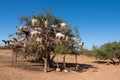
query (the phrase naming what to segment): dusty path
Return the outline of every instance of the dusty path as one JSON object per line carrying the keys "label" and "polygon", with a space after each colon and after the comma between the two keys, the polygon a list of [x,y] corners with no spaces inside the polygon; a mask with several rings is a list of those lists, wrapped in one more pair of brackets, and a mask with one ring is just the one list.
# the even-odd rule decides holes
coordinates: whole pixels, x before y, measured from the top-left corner
{"label": "dusty path", "polygon": [[[67,73],[63,72],[59,72],[51,71],[53,72],[44,73],[40,71],[36,71],[32,70],[22,69],[18,67],[15,67],[11,66],[11,51],[9,50],[0,50],[0,80],[120,80],[120,65],[117,66],[111,65],[102,64],[94,63],[96,60],[93,58],[91,58],[83,56],[79,56],[78,59],[78,60],[80,64],[80,69],[81,67],[82,72],[80,72],[72,71]],[[74,57],[72,56],[67,56],[66,61],[69,62],[73,63],[74,61]],[[60,62],[62,60],[61,55],[59,58]]]}

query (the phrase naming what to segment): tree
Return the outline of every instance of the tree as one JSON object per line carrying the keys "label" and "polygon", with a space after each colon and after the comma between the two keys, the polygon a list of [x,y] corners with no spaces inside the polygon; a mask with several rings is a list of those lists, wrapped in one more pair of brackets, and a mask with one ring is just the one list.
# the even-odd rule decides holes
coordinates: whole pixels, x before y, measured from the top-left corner
{"label": "tree", "polygon": [[[77,34],[73,34],[71,29],[67,26],[63,28],[62,28],[60,24],[63,22],[65,22],[64,20],[58,17],[54,16],[52,12],[47,11],[43,14],[41,14],[29,16],[25,17],[27,16],[20,18],[21,23],[22,22],[24,22],[28,29],[22,29],[21,31],[26,34],[28,34],[29,37],[24,37],[27,38],[25,43],[26,43],[25,49],[22,51],[26,54],[24,56],[26,57],[31,54],[33,55],[34,54],[36,59],[41,60],[43,60],[44,64],[44,72],[47,72],[47,68],[52,67],[50,66],[54,66],[52,64],[54,57],[55,59],[56,53],[62,54],[64,55],[63,60],[64,67],[66,70],[65,57],[66,59],[66,54],[73,54],[77,56],[78,54],[79,53],[78,49],[82,48],[78,45],[79,41],[76,41],[66,40],[67,35],[68,36],[70,40],[72,36],[73,38],[73,36],[79,38],[79,32],[77,27],[74,28],[74,29],[76,33]],[[35,28],[42,28],[42,33],[37,33],[37,35],[35,36],[30,37],[30,33],[33,31],[36,31]],[[56,33],[60,33],[64,35],[64,37],[61,37],[59,40],[56,36]],[[30,19],[36,19],[37,21],[36,25],[32,25],[32,20]],[[38,38],[42,40],[42,43],[37,43],[36,40]],[[44,22],[48,20],[49,25],[48,23],[47,28],[44,26],[46,26]],[[12,51],[17,50],[16,47],[17,48],[15,45],[14,50]],[[56,25],[56,27],[52,27],[52,25]],[[52,57],[51,53],[55,54]],[[77,57],[76,58],[76,65],[77,63]],[[74,46],[76,47],[73,47]]]}
{"label": "tree", "polygon": [[120,47],[120,42],[112,42],[110,43],[106,43],[103,45],[99,47],[101,48],[95,48],[97,47],[93,48],[93,50],[95,53],[95,57],[97,58],[104,59],[108,59],[112,61],[114,65],[116,63],[114,59],[115,58],[119,60],[120,60],[120,51],[119,53]]}

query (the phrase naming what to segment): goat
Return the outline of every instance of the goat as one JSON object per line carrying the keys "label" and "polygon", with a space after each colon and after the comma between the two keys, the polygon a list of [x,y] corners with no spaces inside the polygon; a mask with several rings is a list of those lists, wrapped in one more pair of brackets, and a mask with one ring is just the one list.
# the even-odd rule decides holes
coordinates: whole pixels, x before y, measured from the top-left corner
{"label": "goat", "polygon": [[18,38],[17,41],[20,42],[25,42],[25,38]]}
{"label": "goat", "polygon": [[81,42],[77,45],[82,46],[84,45],[84,42]]}
{"label": "goat", "polygon": [[10,40],[2,40],[5,44],[5,46],[9,45],[10,44]]}
{"label": "goat", "polygon": [[58,26],[56,25],[51,25],[52,28],[56,28]]}
{"label": "goat", "polygon": [[44,24],[46,29],[48,26],[48,19],[45,19],[45,20]]}
{"label": "goat", "polygon": [[36,37],[39,33],[40,34],[42,33],[35,30],[32,30],[30,33],[31,38],[33,38],[35,34]]}
{"label": "goat", "polygon": [[43,38],[39,37],[38,38],[37,36],[36,41],[38,45],[39,43],[42,44]]}
{"label": "goat", "polygon": [[10,41],[14,43],[14,45],[19,45],[20,43],[20,46],[23,45],[21,46],[26,47],[25,38],[18,38],[18,39],[13,37]]}
{"label": "goat", "polygon": [[26,26],[19,26],[21,27],[16,26],[17,29],[19,29],[17,30],[21,32],[23,30],[27,30],[29,28]]}
{"label": "goat", "polygon": [[61,33],[56,33],[56,37],[59,41],[61,38],[65,39],[65,35]]}
{"label": "goat", "polygon": [[39,27],[40,28],[35,28],[33,29],[39,32],[43,32],[43,29]]}
{"label": "goat", "polygon": [[13,37],[10,41],[14,44],[17,42],[17,39]]}
{"label": "goat", "polygon": [[61,23],[61,29],[66,29],[67,25],[66,23]]}
{"label": "goat", "polygon": [[16,35],[19,37],[17,38],[22,38],[23,32],[16,32]]}
{"label": "goat", "polygon": [[38,23],[39,23],[37,19],[31,19],[32,25],[33,26],[38,25]]}

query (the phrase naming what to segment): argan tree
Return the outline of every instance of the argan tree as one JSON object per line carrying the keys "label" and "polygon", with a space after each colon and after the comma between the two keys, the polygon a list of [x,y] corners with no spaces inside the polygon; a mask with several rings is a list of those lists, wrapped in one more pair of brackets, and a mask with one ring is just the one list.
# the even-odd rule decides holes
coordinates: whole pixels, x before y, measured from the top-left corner
{"label": "argan tree", "polygon": [[[25,43],[23,51],[25,54],[24,56],[26,57],[31,54],[34,54],[36,59],[41,60],[43,60],[44,64],[44,72],[47,72],[47,68],[53,66],[52,64],[54,57],[55,59],[56,53],[59,53],[64,55],[63,60],[64,66],[66,70],[65,60],[66,54],[70,54],[74,52],[77,56],[76,52],[75,47],[72,47],[78,45],[79,41],[73,40],[73,36],[75,39],[76,37],[79,38],[79,35],[77,27],[75,30],[76,34],[73,34],[71,29],[70,29],[68,25],[62,27],[61,24],[62,23],[66,22],[62,19],[53,15],[52,12],[47,11],[43,14],[34,15],[26,17],[22,17],[21,16],[20,21],[25,23],[25,26],[27,26],[27,30],[26,28],[21,30],[23,32],[23,36],[24,34],[26,35],[25,37],[26,39],[24,43]],[[35,30],[39,28],[43,29],[41,33],[37,33],[37,35],[32,35],[32,38],[31,36],[31,32],[33,31],[38,32]],[[36,25],[32,25],[32,20],[30,19],[33,19],[37,21],[35,24]],[[59,38],[57,37],[56,36],[57,33],[64,35],[61,37],[59,35]],[[36,40],[38,40],[39,38],[40,42],[36,42]],[[46,27],[46,23],[47,21],[47,25]],[[16,46],[13,48],[17,48]],[[51,55],[53,52],[53,56]],[[77,49],[79,48],[78,46]],[[18,26],[17,28],[19,28]]]}

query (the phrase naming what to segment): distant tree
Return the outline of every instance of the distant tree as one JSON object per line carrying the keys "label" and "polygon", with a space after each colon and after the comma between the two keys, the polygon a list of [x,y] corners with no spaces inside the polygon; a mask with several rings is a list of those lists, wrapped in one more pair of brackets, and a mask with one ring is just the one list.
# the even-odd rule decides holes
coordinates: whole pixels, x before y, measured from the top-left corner
{"label": "distant tree", "polygon": [[120,51],[119,53],[120,47],[120,42],[112,42],[110,43],[106,43],[99,48],[97,48],[94,46],[93,50],[95,54],[96,58],[105,59],[110,59],[113,63],[114,65],[115,63],[114,57],[115,58],[119,60],[120,60]]}

